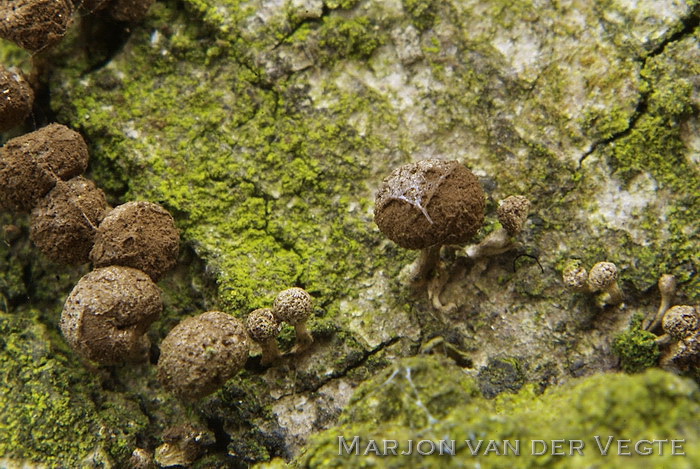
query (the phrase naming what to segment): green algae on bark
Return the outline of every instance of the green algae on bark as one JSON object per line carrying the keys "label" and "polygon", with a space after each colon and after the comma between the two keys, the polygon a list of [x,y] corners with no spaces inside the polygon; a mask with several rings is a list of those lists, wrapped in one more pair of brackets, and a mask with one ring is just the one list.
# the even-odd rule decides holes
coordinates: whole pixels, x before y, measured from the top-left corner
{"label": "green algae on bark", "polygon": [[[340,425],[314,437],[306,450],[295,462],[298,467],[405,467],[410,464],[422,467],[464,467],[466,460],[483,468],[500,467],[530,468],[545,467],[648,467],[673,461],[674,467],[695,467],[700,461],[700,450],[693,443],[700,435],[696,422],[700,415],[699,390],[693,382],[659,370],[650,370],[640,375],[604,374],[576,380],[538,395],[530,385],[516,394],[502,394],[495,400],[487,400],[477,395],[474,381],[449,362],[430,357],[403,359],[361,386],[340,419]],[[670,456],[670,443],[665,444],[663,457],[655,446],[654,454],[626,456],[617,454],[617,439],[632,440],[624,451],[634,453],[634,444],[640,440],[653,439],[684,440],[681,444],[684,455]],[[436,450],[431,454],[419,455],[416,446],[421,440],[427,440],[437,447],[440,441],[454,440],[455,454]],[[599,435],[603,448],[612,434],[615,438],[606,457],[601,454],[594,438]],[[581,440],[584,445],[580,454],[569,451],[569,440]],[[395,457],[390,450],[384,456],[384,440],[398,443]],[[519,444],[520,454],[507,450],[504,440]],[[408,440],[413,440],[413,455],[399,455],[408,448]],[[544,440],[548,450],[538,455],[543,446],[533,440]],[[563,447],[553,450],[553,441],[559,440]],[[370,440],[375,440],[377,451],[372,449]],[[642,443],[642,451],[652,445]],[[482,446],[476,449],[479,440],[483,440]]]}
{"label": "green algae on bark", "polygon": [[77,467],[84,462],[87,467],[98,467],[100,462],[109,463],[110,459],[103,454],[105,439],[99,432],[100,422],[90,396],[96,389],[93,379],[86,370],[71,363],[70,358],[51,345],[54,339],[38,321],[38,314],[34,311],[26,311],[21,314],[0,313],[0,339],[2,352],[0,358],[0,433],[4,436],[0,441],[0,458],[45,464],[50,467]]}
{"label": "green algae on bark", "polygon": [[[62,87],[55,100],[59,116],[92,137],[97,181],[102,186],[103,162],[111,162],[129,175],[127,198],[159,201],[175,213],[185,240],[189,241],[217,275],[221,305],[238,313],[266,306],[276,292],[291,285],[303,285],[325,305],[348,292],[347,280],[369,270],[364,248],[377,243],[368,214],[370,203],[361,187],[368,174],[368,162],[373,152],[383,144],[374,138],[367,138],[345,123],[359,106],[376,106],[374,96],[353,95],[353,105],[339,94],[340,102],[318,109],[300,107],[305,90],[293,82],[264,87],[255,71],[238,63],[235,56],[220,56],[214,63],[205,52],[215,44],[193,28],[168,32],[169,25],[182,14],[156,4],[151,27],[136,30],[128,46],[106,68],[82,78],[79,70],[67,69],[61,79],[71,82],[89,80],[89,87]],[[174,49],[173,37],[186,36],[193,47],[184,52]],[[383,263],[377,255],[375,265]]]}

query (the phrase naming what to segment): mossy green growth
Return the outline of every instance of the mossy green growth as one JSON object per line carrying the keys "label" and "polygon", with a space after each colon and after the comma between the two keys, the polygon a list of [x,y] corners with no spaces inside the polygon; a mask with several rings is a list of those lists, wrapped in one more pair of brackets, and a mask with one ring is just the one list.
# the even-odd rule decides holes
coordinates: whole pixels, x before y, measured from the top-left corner
{"label": "mossy green growth", "polygon": [[365,59],[371,56],[375,49],[381,45],[385,39],[378,26],[365,16],[359,16],[351,18],[346,18],[334,15],[325,17],[319,32],[319,46],[329,52],[327,56],[322,56],[321,60],[328,62],[344,58]]}
{"label": "mossy green growth", "polygon": [[[388,150],[392,145],[371,135],[361,135],[347,122],[370,106],[368,128],[379,127],[396,119],[383,113],[382,100],[368,90],[349,94],[330,87],[324,90],[329,102],[323,106],[307,106],[311,99],[303,87],[290,80],[272,84],[261,82],[262,71],[253,67],[233,49],[222,49],[214,56],[206,53],[218,42],[187,20],[185,13],[169,3],[156,3],[145,25],[135,30],[126,47],[106,67],[86,75],[79,57],[67,60],[54,75],[52,103],[62,121],[90,136],[93,153],[92,165],[95,181],[105,189],[125,183],[123,200],[144,199],[161,203],[174,214],[183,238],[207,264],[207,270],[217,277],[221,307],[242,315],[255,308],[269,306],[278,291],[296,285],[304,286],[316,299],[317,304],[327,306],[353,288],[348,281],[387,263],[381,254],[369,252],[380,240],[368,214],[372,203],[362,181],[367,180],[371,155]],[[343,20],[329,18],[328,35],[328,46],[346,48],[343,53],[365,55],[378,45],[358,33],[372,28],[367,18]]]}
{"label": "mossy green growth", "polygon": [[[660,467],[665,464],[675,467],[696,467],[700,462],[700,448],[692,444],[700,435],[696,421],[700,417],[699,390],[692,381],[655,369],[637,375],[605,374],[579,379],[537,395],[530,384],[516,394],[505,393],[491,401],[477,395],[475,382],[450,362],[424,357],[396,363],[389,375],[385,372],[362,385],[341,418],[341,425],[316,436],[296,461],[297,467],[420,467],[424,468],[463,467],[467,463],[484,468],[509,467],[513,468],[558,467]],[[635,454],[634,443],[647,439],[682,439],[685,456],[670,456],[670,443],[665,444],[663,456],[658,454],[658,442],[654,454],[644,456]],[[435,396],[441,396],[446,380],[450,389],[463,389],[459,400],[448,399],[433,411],[429,404]],[[434,454],[421,456],[416,453],[416,443],[427,439],[437,446]],[[631,456],[617,456],[617,439],[629,439]],[[383,440],[398,441],[397,455],[382,455]],[[549,450],[541,455],[533,454],[533,440],[545,440]],[[594,437],[598,435],[604,448],[610,435],[614,437],[606,457],[600,453]],[[582,454],[569,455],[569,440],[583,441]],[[562,440],[565,455],[552,455],[552,440]],[[520,455],[506,451],[504,440],[519,442]],[[441,439],[449,446],[454,439],[454,455],[438,452]],[[413,455],[400,456],[400,451],[408,450],[408,440],[414,440]],[[402,376],[401,386],[389,380]],[[370,440],[376,441],[378,452],[371,449]],[[383,410],[404,409],[408,414]],[[542,450],[542,443],[535,443],[535,450]],[[424,371],[407,374],[407,369]],[[651,446],[643,443],[640,450]],[[425,418],[429,410],[433,418]],[[380,412],[380,419],[372,411]]]}
{"label": "mossy green growth", "polygon": [[632,373],[636,373],[656,365],[660,357],[660,352],[659,347],[656,341],[657,336],[650,332],[643,329],[642,324],[643,319],[641,315],[636,314],[632,318],[628,329],[618,335],[614,338],[613,347],[614,352],[620,357],[620,366],[625,372]]}
{"label": "mossy green growth", "polygon": [[57,351],[51,344],[52,340],[46,329],[38,321],[38,312],[26,311],[17,315],[0,313],[0,418],[0,458],[19,459],[29,462],[45,464],[51,467],[77,467],[98,451],[102,438],[99,432],[99,423],[90,397],[93,379],[87,371],[73,364],[72,359]]}
{"label": "mossy green growth", "polygon": [[637,286],[641,289],[651,285],[664,273],[674,273],[691,301],[697,301],[700,290],[700,260],[697,253],[697,246],[700,241],[700,173],[697,164],[691,160],[685,127],[688,120],[697,110],[694,95],[698,93],[694,80],[700,73],[700,55],[698,51],[700,32],[696,29],[692,34],[667,46],[661,54],[648,58],[642,71],[642,77],[645,81],[646,107],[629,131],[603,152],[608,155],[616,176],[628,183],[641,173],[648,173],[658,185],[659,193],[673,193],[673,202],[662,216],[663,223],[659,224],[659,214],[651,213],[644,223],[650,238],[655,236],[654,242],[643,246],[635,246],[635,270],[629,273],[641,280]]}
{"label": "mossy green growth", "polygon": [[402,0],[402,3],[404,10],[410,18],[413,25],[419,30],[424,31],[432,27],[437,16],[437,6],[435,0]]}

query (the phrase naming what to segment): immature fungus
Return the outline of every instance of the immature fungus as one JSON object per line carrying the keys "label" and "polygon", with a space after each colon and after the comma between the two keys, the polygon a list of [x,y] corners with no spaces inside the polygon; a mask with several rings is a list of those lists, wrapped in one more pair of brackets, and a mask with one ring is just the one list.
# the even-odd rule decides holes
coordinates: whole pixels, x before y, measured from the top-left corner
{"label": "immature fungus", "polygon": [[198,399],[214,392],[243,368],[248,357],[249,349],[248,337],[243,323],[231,315],[216,311],[210,311],[184,320],[173,328],[161,344],[157,375],[160,382],[166,389],[182,399],[189,400]]}
{"label": "immature fungus", "polygon": [[669,309],[665,314],[662,321],[662,325],[664,332],[677,341],[682,341],[698,333],[700,329],[700,317],[694,307],[686,305],[678,305]]}
{"label": "immature fungus", "polygon": [[0,133],[20,125],[24,122],[31,112],[34,101],[34,94],[33,90],[29,84],[20,73],[0,65]]}
{"label": "immature fungus", "polygon": [[30,239],[47,257],[56,262],[68,264],[82,264],[89,261],[89,254],[93,245],[96,231],[107,210],[107,204],[104,193],[90,180],[79,176],[66,182],[59,181],[56,185],[37,205],[32,212],[31,219]]}
{"label": "immature fungus", "polygon": [[468,247],[465,251],[468,257],[474,259],[501,254],[510,250],[516,247],[513,237],[517,236],[522,230],[527,218],[531,204],[529,200],[523,196],[509,196],[501,202],[498,208],[497,213],[499,221],[502,227],[493,231],[478,244],[473,246]]}
{"label": "immature fungus", "polygon": [[82,277],[66,300],[60,321],[60,328],[69,345],[83,357],[104,365],[111,365],[126,362],[139,362],[147,359],[150,342],[145,334],[150,326],[159,316],[162,310],[162,303],[159,289],[145,273],[128,267],[112,266],[95,270]]}
{"label": "immature fungus", "polygon": [[169,212],[157,204],[144,201],[137,202],[128,202],[115,208],[107,214],[98,228],[90,258],[95,266],[122,265],[136,268],[144,271],[156,282],[176,264],[179,247],[179,234],[173,218]]}
{"label": "immature fungus", "polygon": [[0,2],[0,37],[13,41],[21,47],[32,52],[40,51],[57,43],[65,36],[66,32],[72,21],[73,5],[70,0],[14,0]]}
{"label": "immature fungus", "polygon": [[274,302],[273,309],[273,314],[278,321],[283,321],[294,326],[296,335],[296,344],[293,352],[301,352],[313,343],[313,338],[307,327],[306,322],[313,312],[313,304],[311,295],[302,288],[294,287],[279,292]]}
{"label": "immature fungus", "polygon": [[261,345],[262,351],[261,364],[265,365],[273,363],[278,360],[281,356],[276,339],[280,331],[280,325],[270,308],[261,308],[253,311],[249,314],[246,323],[246,328],[251,339]]}
{"label": "immature fungus", "polygon": [[610,262],[597,262],[591,269],[589,273],[587,283],[588,287],[591,292],[601,292],[597,300],[599,306],[612,305],[617,305],[623,302],[623,294],[617,282],[618,274],[617,266]]}
{"label": "immature fungus", "polygon": [[87,145],[80,134],[60,124],[51,124],[36,131],[9,140],[4,147],[0,148],[0,208],[23,212],[30,211],[42,197],[50,191],[58,180],[67,180],[83,173],[87,167],[89,157]]}
{"label": "immature fungus", "polygon": [[649,320],[645,321],[644,327],[646,330],[653,331],[657,329],[661,324],[664,315],[671,305],[676,291],[676,285],[677,287],[676,279],[673,275],[665,274],[659,278],[658,283],[661,299],[660,305],[654,317]]}
{"label": "immature fungus", "polygon": [[577,260],[568,262],[563,271],[562,279],[564,284],[569,288],[576,291],[583,292],[588,291],[588,272],[581,264],[581,262]]}
{"label": "immature fungus", "polygon": [[421,250],[421,257],[412,280],[417,283],[422,283],[429,279],[439,260],[440,246],[447,244],[457,244],[469,241],[482,226],[484,217],[485,196],[477,177],[458,161],[447,161],[436,159],[428,159],[402,166],[394,170],[383,182],[376,195],[374,215],[375,222],[383,234],[403,248]]}

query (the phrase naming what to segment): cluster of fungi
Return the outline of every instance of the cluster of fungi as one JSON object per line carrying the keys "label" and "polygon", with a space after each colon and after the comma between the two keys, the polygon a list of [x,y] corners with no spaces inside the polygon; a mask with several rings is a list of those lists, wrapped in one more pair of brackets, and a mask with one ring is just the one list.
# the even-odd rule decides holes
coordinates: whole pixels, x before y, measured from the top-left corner
{"label": "cluster of fungi", "polygon": [[[111,209],[103,191],[83,175],[88,166],[88,147],[81,134],[63,125],[54,123],[9,140],[0,150],[0,210],[30,214],[30,239],[45,256],[55,262],[72,265],[91,263],[93,270],[81,278],[66,299],[59,323],[63,335],[73,350],[85,359],[103,365],[144,362],[149,358],[151,345],[147,332],[163,311],[161,292],[156,283],[177,263],[180,240],[173,216],[160,205],[146,201],[131,201]],[[312,340],[305,324],[313,309],[310,295],[301,288],[290,288],[277,295],[273,308],[253,311],[246,324],[229,314],[214,310],[183,320],[162,340],[157,376],[164,387],[183,399],[197,399],[212,393],[242,368],[248,358],[250,340],[261,343],[264,364],[272,364],[282,357],[275,341],[282,322],[290,323],[297,330],[297,342],[293,354],[306,349]],[[11,40],[29,51],[37,52],[53,45],[64,36],[77,6],[89,12],[105,10],[116,20],[134,21],[143,17],[153,0],[87,0],[76,6],[69,0],[18,0],[0,5],[0,37]],[[34,102],[34,90],[21,72],[0,67],[0,133],[18,127],[31,115]]]}
{"label": "cluster of fungi", "polygon": [[[403,248],[420,250],[420,255],[411,275],[411,283],[415,286],[427,286],[428,295],[436,309],[441,311],[451,309],[454,305],[443,305],[440,300],[440,293],[448,277],[440,260],[442,246],[468,243],[477,233],[484,224],[485,194],[476,176],[460,162],[438,159],[426,159],[398,167],[384,179],[376,194],[374,216],[375,222],[385,236]],[[492,232],[476,245],[466,247],[464,251],[467,257],[474,260],[503,253],[516,247],[515,237],[521,232],[526,221],[531,203],[523,196],[510,196],[501,201],[497,213],[501,227]]]}

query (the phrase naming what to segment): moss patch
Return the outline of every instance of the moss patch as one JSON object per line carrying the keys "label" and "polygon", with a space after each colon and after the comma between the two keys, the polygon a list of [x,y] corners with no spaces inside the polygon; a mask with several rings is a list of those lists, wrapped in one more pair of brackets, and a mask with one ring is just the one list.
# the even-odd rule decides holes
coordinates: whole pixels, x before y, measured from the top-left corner
{"label": "moss patch", "polygon": [[656,335],[642,328],[642,319],[641,315],[635,315],[632,319],[628,330],[618,335],[614,338],[613,349],[620,358],[621,362],[621,367],[625,372],[632,373],[640,372],[657,364],[660,356],[659,346],[656,342]]}
{"label": "moss patch", "polygon": [[[389,377],[384,373],[369,382],[358,392],[341,419],[342,425],[316,436],[307,450],[296,462],[301,467],[327,467],[352,465],[356,467],[405,467],[409,464],[425,467],[462,467],[466,459],[482,467],[590,467],[595,464],[610,467],[648,467],[668,461],[670,445],[666,446],[663,456],[617,456],[616,440],[607,456],[602,456],[593,437],[599,435],[604,446],[610,434],[636,442],[641,439],[686,439],[683,448],[687,455],[673,457],[679,467],[691,467],[700,461],[700,451],[692,442],[700,435],[695,421],[700,416],[699,393],[694,383],[658,370],[634,376],[607,374],[581,379],[537,396],[529,385],[517,394],[503,394],[494,400],[487,400],[471,392],[462,392],[450,411],[432,414],[433,419],[417,418],[425,415],[432,398],[444,394],[437,378],[442,375],[451,376],[450,388],[474,389],[473,381],[453,366],[425,358],[423,372],[407,375],[405,370],[421,368],[416,359],[397,363]],[[397,440],[401,446],[396,452],[406,450],[409,438],[414,440],[414,454],[410,456],[382,456],[366,450],[370,439],[375,439],[381,452],[383,439]],[[455,454],[420,456],[415,453],[415,444],[422,440],[439,441],[454,439]],[[568,456],[568,443],[564,444],[567,457],[552,455],[551,439],[583,440],[583,455]],[[345,450],[339,444],[340,435],[351,446],[354,435],[359,437],[359,455]],[[506,454],[503,440],[520,441],[520,455]],[[545,440],[549,450],[544,455],[533,455],[532,440]],[[388,379],[396,375],[409,376],[412,382],[394,388]],[[365,408],[381,410],[383,419],[357,409]],[[406,412],[387,413],[384,409],[398,408]],[[495,440],[496,448],[488,452],[489,440]],[[479,450],[475,450],[478,440],[484,440]],[[374,393],[366,391],[374,383]],[[413,405],[403,406],[405,400],[411,401]],[[471,449],[465,441],[470,439]]]}

